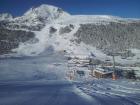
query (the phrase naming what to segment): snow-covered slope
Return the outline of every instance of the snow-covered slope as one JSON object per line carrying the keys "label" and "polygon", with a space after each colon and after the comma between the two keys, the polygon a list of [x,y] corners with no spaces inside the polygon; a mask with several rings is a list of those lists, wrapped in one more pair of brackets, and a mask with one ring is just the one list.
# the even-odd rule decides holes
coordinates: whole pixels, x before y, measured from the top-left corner
{"label": "snow-covered slope", "polygon": [[6,20],[10,20],[9,21],[13,19],[13,16],[11,14],[7,13],[4,13],[0,14],[0,21]]}
{"label": "snow-covered slope", "polygon": [[3,20],[7,21],[6,20],[8,19],[9,20],[8,24],[5,25],[6,29],[8,26],[8,28],[13,29],[19,29],[34,30],[34,31],[37,30],[41,30],[45,25],[50,23],[56,20],[57,19],[64,17],[66,17],[71,16],[66,12],[62,10],[62,9],[51,5],[47,5],[43,4],[38,7],[34,8],[30,8],[27,12],[25,12],[23,16],[12,18],[12,16],[8,14],[1,14],[0,17],[0,21]]}
{"label": "snow-covered slope", "polygon": [[36,8],[30,8],[23,16],[15,18],[14,20],[19,22],[22,23],[23,23],[29,26],[31,25],[35,26],[34,25],[42,24],[46,24],[51,22],[55,20],[56,19],[67,16],[69,16],[69,14],[65,12],[60,8],[49,5],[42,5]]}
{"label": "snow-covered slope", "polygon": [[65,17],[61,19],[55,21],[60,24],[98,24],[96,25],[103,24],[109,24],[110,22],[123,23],[127,23],[140,22],[140,19],[132,18],[124,18],[116,16],[106,15],[72,15],[66,18]]}
{"label": "snow-covered slope", "polygon": [[120,20],[124,20],[122,18],[113,16],[105,15],[72,15],[71,17],[56,21],[59,23],[64,24],[70,24],[68,23],[75,24],[79,24],[94,23],[101,24],[102,23],[106,23],[107,24],[109,22],[118,22]]}

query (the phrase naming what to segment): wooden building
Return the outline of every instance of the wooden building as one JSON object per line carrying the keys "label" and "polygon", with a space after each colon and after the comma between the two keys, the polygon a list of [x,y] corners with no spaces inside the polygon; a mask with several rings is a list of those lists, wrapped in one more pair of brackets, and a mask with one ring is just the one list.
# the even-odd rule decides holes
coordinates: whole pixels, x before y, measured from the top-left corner
{"label": "wooden building", "polygon": [[108,68],[97,68],[93,70],[93,76],[96,78],[112,78],[113,72],[114,71]]}

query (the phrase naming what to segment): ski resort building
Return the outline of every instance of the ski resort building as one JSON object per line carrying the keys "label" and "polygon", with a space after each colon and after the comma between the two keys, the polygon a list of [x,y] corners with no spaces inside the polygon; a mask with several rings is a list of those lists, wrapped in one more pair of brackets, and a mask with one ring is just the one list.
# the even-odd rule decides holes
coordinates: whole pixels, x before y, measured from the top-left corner
{"label": "ski resort building", "polygon": [[108,68],[102,67],[104,68],[99,67],[101,68],[96,68],[93,70],[93,74],[92,75],[96,78],[111,78],[113,74],[113,70],[112,70]]}
{"label": "ski resort building", "polygon": [[91,77],[90,72],[91,72],[88,68],[89,64],[89,60],[88,57],[84,56],[83,57],[79,56],[81,57],[77,56],[79,57],[75,56],[77,57],[71,57],[71,58],[68,62],[68,66],[67,64],[68,70],[67,75],[70,80],[74,80],[80,78],[84,78],[82,79],[87,78],[89,78],[90,75]]}

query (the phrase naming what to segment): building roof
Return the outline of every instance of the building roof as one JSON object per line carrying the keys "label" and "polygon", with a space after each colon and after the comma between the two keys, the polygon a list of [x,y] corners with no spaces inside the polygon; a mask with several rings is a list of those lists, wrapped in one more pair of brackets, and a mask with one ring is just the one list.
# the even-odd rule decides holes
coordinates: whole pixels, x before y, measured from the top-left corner
{"label": "building roof", "polygon": [[103,67],[99,67],[97,68],[93,71],[99,72],[103,74],[113,73],[113,69],[111,68]]}

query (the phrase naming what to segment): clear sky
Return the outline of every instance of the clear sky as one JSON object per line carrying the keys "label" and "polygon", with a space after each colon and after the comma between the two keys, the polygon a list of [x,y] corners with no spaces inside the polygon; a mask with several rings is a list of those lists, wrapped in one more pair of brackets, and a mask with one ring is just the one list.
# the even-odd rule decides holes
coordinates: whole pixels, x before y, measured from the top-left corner
{"label": "clear sky", "polygon": [[71,14],[87,14],[92,15],[90,14],[97,15],[112,15],[124,17],[133,18],[140,18],[140,0],[0,0],[0,13],[7,12],[8,12],[14,15],[15,16],[19,16],[23,14],[23,13],[29,9],[29,8],[38,6],[42,4],[50,4],[56,6],[57,6],[70,13]]}

